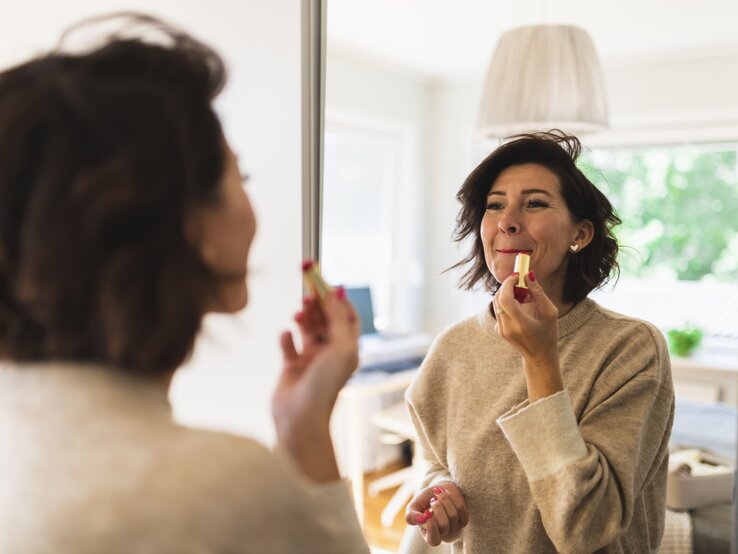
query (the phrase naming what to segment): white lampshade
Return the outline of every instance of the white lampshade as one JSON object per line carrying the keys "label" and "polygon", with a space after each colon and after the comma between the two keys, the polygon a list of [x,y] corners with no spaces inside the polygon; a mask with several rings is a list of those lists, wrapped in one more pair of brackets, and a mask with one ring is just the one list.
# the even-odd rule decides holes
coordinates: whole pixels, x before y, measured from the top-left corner
{"label": "white lampshade", "polygon": [[490,64],[482,96],[478,129],[484,137],[503,137],[518,133],[558,128],[573,134],[584,134],[608,127],[608,113],[602,73],[593,41],[584,29],[569,25],[534,25],[506,31],[500,38]]}

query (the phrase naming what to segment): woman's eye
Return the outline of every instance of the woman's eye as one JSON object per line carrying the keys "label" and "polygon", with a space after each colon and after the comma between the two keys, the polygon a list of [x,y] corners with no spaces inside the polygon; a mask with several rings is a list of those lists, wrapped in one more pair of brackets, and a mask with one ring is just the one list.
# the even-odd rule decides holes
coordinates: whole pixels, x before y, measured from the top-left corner
{"label": "woman's eye", "polygon": [[498,202],[491,202],[486,204],[486,209],[489,210],[500,210],[504,209],[504,207],[502,203]]}
{"label": "woman's eye", "polygon": [[548,207],[549,205],[546,201],[538,199],[532,199],[527,202],[527,207],[532,208],[539,208]]}

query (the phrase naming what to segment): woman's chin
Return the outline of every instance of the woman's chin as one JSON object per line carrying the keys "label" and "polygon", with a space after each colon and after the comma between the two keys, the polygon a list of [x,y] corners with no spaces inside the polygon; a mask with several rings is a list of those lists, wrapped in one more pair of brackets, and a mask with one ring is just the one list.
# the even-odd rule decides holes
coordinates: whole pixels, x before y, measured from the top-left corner
{"label": "woman's chin", "polygon": [[248,289],[245,284],[237,289],[225,290],[221,292],[218,298],[213,301],[206,311],[209,313],[214,313],[231,314],[236,313],[244,309],[248,303]]}
{"label": "woman's chin", "polygon": [[514,272],[510,269],[506,270],[498,269],[491,269],[490,272],[495,279],[500,283],[501,283],[510,276]]}
{"label": "woman's chin", "polygon": [[244,285],[242,292],[238,296],[233,299],[233,301],[229,307],[228,313],[234,313],[238,312],[242,310],[247,306],[248,302],[248,288]]}

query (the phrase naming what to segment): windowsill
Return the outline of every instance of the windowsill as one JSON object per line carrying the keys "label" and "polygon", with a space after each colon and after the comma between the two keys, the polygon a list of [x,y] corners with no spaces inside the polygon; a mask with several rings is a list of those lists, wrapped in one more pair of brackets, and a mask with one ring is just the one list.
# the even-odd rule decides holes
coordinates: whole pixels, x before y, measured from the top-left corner
{"label": "windowsill", "polygon": [[731,349],[707,349],[701,348],[691,355],[686,357],[681,357],[671,354],[671,361],[672,367],[682,369],[723,371],[733,373],[738,373],[738,351]]}

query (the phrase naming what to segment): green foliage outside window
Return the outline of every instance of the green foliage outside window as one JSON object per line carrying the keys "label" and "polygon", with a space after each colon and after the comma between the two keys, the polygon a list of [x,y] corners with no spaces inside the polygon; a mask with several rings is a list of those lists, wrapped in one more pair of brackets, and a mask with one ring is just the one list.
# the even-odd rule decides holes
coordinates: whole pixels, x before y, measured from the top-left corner
{"label": "green foliage outside window", "polygon": [[630,149],[594,150],[580,161],[581,170],[609,197],[624,223],[615,230],[622,248],[619,260],[623,276],[688,280],[708,279],[738,283],[738,149],[735,145],[706,147],[663,147],[634,150]]}

